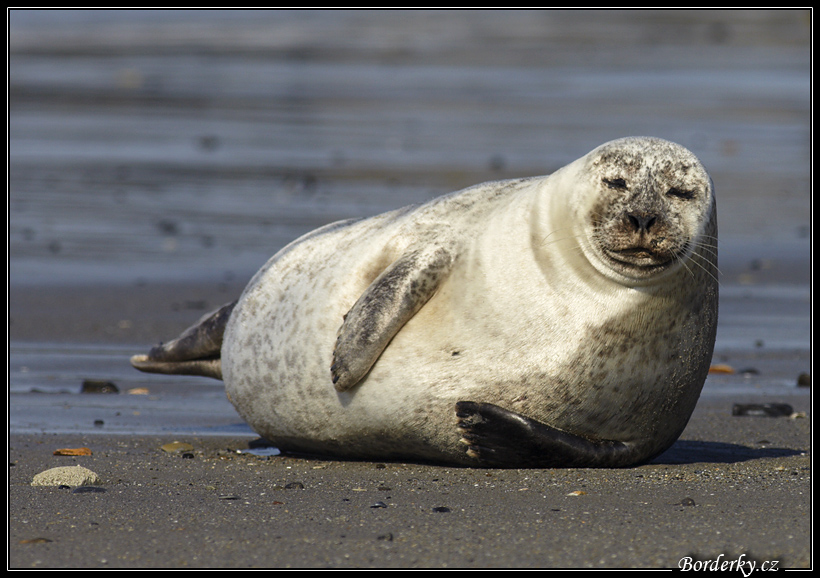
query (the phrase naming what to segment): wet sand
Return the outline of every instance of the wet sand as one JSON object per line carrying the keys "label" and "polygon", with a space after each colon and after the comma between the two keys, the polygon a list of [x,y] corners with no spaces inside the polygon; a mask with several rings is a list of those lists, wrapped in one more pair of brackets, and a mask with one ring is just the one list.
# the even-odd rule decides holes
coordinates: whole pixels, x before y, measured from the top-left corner
{"label": "wet sand", "polygon": [[[13,568],[371,568],[677,567],[682,559],[777,562],[781,568],[811,565],[810,389],[796,387],[797,374],[810,371],[810,146],[807,15],[775,12],[610,13],[386,14],[310,15],[295,11],[280,17],[231,13],[224,21],[181,15],[12,20],[10,83],[9,384],[9,566]],[[492,178],[545,174],[606,140],[627,134],[653,134],[679,141],[699,153],[717,182],[721,239],[721,316],[715,362],[753,371],[711,375],[691,422],[677,444],[649,465],[621,470],[492,470],[238,454],[256,437],[237,418],[217,381],[142,375],[127,366],[128,355],[176,334],[204,312],[236,297],[254,270],[290,238],[333,219],[373,214]],[[35,473],[75,463],[96,471],[105,493],[30,486]],[[801,417],[733,417],[733,403],[789,403]],[[80,382],[89,377],[114,380],[119,395],[79,395]],[[192,444],[190,456],[162,452],[161,445],[174,439]],[[91,457],[53,456],[55,449],[88,446]],[[131,388],[147,388],[149,395],[129,395]]]}
{"label": "wet sand", "polygon": [[[248,447],[249,437],[186,437],[94,435],[12,435],[9,441],[9,565],[14,568],[358,568],[675,568],[684,559],[777,562],[781,568],[811,565],[810,436],[809,419],[730,417],[731,407],[723,401],[700,403],[681,441],[650,465],[619,470],[575,469],[498,470],[460,469],[415,464],[346,462],[294,457],[258,457],[235,452]],[[101,475],[104,493],[73,494],[71,489],[29,486],[33,475],[49,467],[79,464]],[[177,440],[192,444],[191,456],[165,454],[159,446]],[[51,454],[62,447],[90,447],[93,456],[62,457]],[[808,396],[798,396],[791,400],[796,410],[808,410]]]}

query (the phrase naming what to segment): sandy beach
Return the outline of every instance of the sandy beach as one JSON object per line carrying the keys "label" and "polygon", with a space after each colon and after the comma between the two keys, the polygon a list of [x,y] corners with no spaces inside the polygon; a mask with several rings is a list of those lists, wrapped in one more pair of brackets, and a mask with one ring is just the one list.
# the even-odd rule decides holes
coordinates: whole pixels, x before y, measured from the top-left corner
{"label": "sandy beach", "polygon": [[[797,385],[811,374],[810,14],[790,11],[528,12],[226,12],[221,14],[172,11],[35,14],[24,11],[11,19],[10,60],[8,568],[662,568],[707,569],[730,561],[762,569],[811,567],[811,387]],[[697,408],[679,442],[651,463],[627,469],[478,469],[248,453],[258,438],[237,416],[216,380],[143,375],[129,367],[128,357],[177,334],[204,313],[237,297],[254,271],[276,250],[300,234],[336,219],[374,214],[486,180],[548,173],[612,137],[648,133],[680,142],[698,153],[717,184],[721,242],[721,303],[714,365]],[[52,468],[78,464],[100,476],[92,488],[31,486],[35,475]],[[788,416],[733,415],[734,405],[791,405]],[[87,379],[113,383],[119,394],[80,394]],[[54,455],[63,448],[88,448],[91,455]],[[177,453],[161,449],[175,440],[190,445]]]}
{"label": "sandy beach", "polygon": [[[190,456],[165,454],[159,447],[177,438],[154,436],[11,436],[9,565],[14,568],[190,568],[201,567],[250,568],[639,568],[678,567],[683,559],[774,562],[782,568],[810,566],[810,473],[808,420],[724,417],[727,408],[701,404],[681,442],[651,465],[621,470],[491,470],[455,469],[412,464],[342,462],[288,457],[258,457],[235,453],[248,446],[248,438],[212,437],[182,439],[193,446]],[[78,463],[100,474],[105,492],[76,494],[70,489],[29,487],[31,477],[41,469]],[[90,446],[92,457],[54,457],[56,446]]]}

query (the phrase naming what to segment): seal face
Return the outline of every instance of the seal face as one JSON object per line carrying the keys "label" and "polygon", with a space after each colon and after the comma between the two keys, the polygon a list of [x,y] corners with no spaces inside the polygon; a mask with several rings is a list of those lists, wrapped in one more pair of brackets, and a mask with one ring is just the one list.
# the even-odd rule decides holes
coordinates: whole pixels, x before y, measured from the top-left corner
{"label": "seal face", "polygon": [[696,156],[679,145],[656,138],[632,137],[607,143],[549,176],[488,183],[368,219],[335,223],[301,237],[280,251],[255,275],[237,302],[222,307],[173,340],[131,360],[138,369],[166,373],[191,373],[221,378],[237,411],[254,429],[283,450],[367,459],[409,459],[494,467],[626,466],[650,459],[675,443],[694,409],[711,362],[717,322],[717,231],[713,185]]}
{"label": "seal face", "polygon": [[[635,281],[650,279],[681,264],[692,254],[694,241],[702,236],[712,210],[711,184],[696,157],[673,143],[654,139],[635,142],[617,141],[600,147],[590,160],[590,174],[600,178],[593,186],[597,187],[597,200],[585,216],[589,227],[593,231],[590,246],[595,255],[590,257],[594,263],[598,263],[605,274],[612,272]],[[653,152],[647,155],[647,147]]]}

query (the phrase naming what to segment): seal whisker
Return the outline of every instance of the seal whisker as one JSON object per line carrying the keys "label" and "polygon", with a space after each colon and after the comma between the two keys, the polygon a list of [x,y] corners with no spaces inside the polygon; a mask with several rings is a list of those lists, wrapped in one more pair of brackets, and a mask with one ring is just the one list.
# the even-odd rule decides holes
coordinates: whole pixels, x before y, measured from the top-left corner
{"label": "seal whisker", "polygon": [[[710,260],[696,253],[693,253],[690,259],[691,263],[699,267],[710,277],[717,283],[720,283],[719,278],[722,274],[719,268]],[[708,269],[707,266],[711,267],[716,271],[717,275]],[[706,265],[700,263],[699,260],[705,261]]]}
{"label": "seal whisker", "polygon": [[697,247],[702,254],[704,255],[700,255],[701,258],[715,260],[718,254],[716,249],[711,247],[698,244]]}
{"label": "seal whisker", "polygon": [[564,237],[560,237],[549,240],[549,242],[547,241],[551,236],[568,229],[554,229],[545,235],[541,240],[536,246],[541,247],[545,247],[564,241],[577,238],[577,235],[572,234]]}

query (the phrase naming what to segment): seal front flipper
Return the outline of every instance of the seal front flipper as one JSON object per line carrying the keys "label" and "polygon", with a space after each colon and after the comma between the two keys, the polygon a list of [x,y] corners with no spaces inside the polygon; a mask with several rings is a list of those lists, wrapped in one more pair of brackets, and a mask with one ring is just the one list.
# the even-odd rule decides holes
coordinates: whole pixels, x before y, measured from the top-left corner
{"label": "seal front flipper", "polygon": [[176,339],[152,348],[147,355],[136,355],[131,358],[131,365],[142,371],[151,373],[197,375],[222,379],[221,362],[221,349],[225,327],[236,302],[231,302],[204,316],[195,324],[186,330]]}
{"label": "seal front flipper", "polygon": [[461,401],[456,404],[456,413],[463,444],[468,446],[468,455],[477,459],[479,465],[489,467],[624,467],[643,461],[644,457],[633,445],[617,441],[590,439],[564,432],[540,422],[492,404]]}
{"label": "seal front flipper", "polygon": [[401,328],[434,294],[451,269],[454,259],[451,251],[439,245],[410,250],[396,260],[372,282],[345,316],[337,337],[330,374],[335,387],[339,391],[346,391],[360,381],[368,372],[391,340]]}

